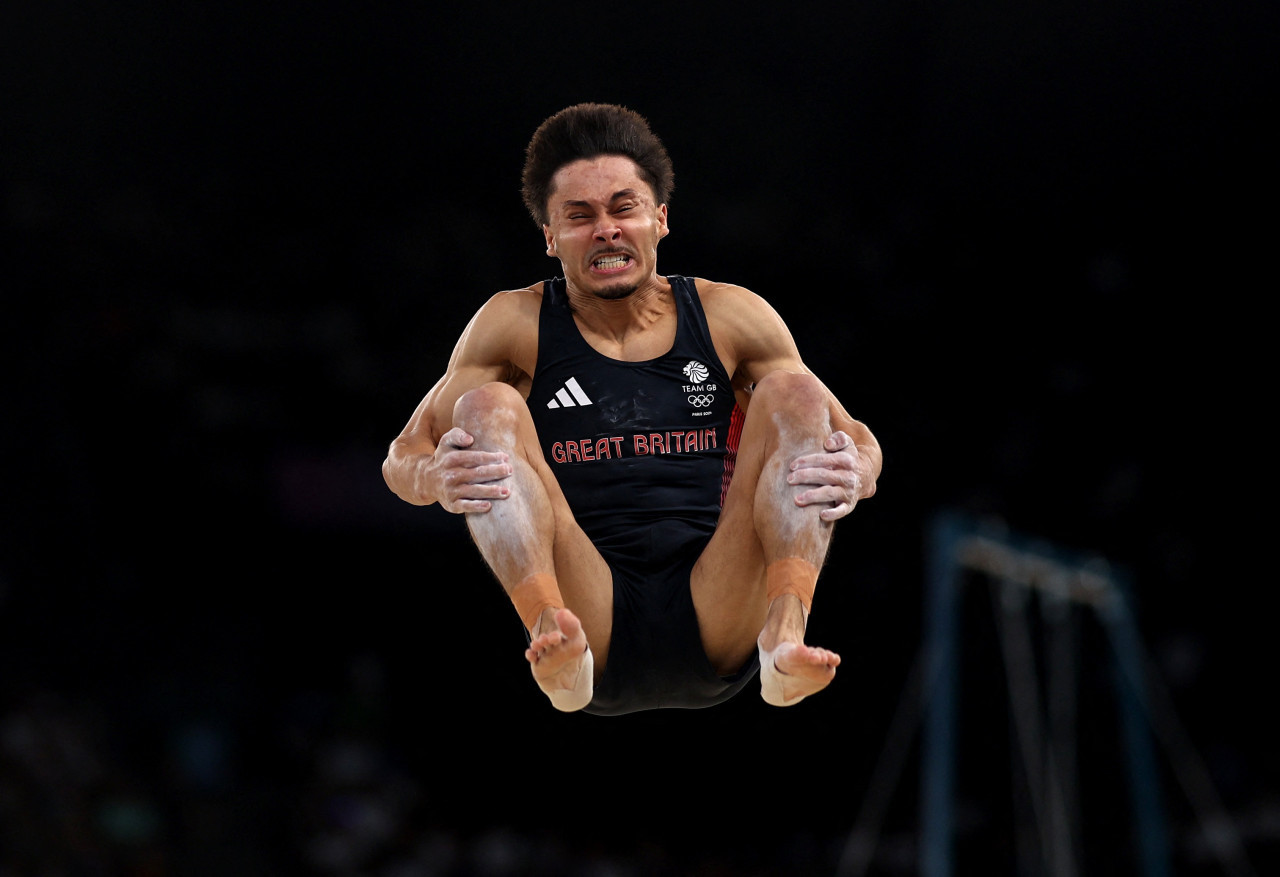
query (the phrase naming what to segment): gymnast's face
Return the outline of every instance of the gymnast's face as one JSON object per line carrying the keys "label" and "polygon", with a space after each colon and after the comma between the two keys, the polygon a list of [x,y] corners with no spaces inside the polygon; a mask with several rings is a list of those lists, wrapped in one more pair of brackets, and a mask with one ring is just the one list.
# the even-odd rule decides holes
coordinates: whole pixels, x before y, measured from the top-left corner
{"label": "gymnast's face", "polygon": [[624,299],[656,276],[656,251],[658,242],[669,233],[666,204],[656,205],[652,189],[643,179],[634,161],[624,156],[608,155],[576,161],[564,166],[552,177],[552,190],[548,202],[548,223],[543,226],[548,255],[560,259],[569,288],[607,300]]}

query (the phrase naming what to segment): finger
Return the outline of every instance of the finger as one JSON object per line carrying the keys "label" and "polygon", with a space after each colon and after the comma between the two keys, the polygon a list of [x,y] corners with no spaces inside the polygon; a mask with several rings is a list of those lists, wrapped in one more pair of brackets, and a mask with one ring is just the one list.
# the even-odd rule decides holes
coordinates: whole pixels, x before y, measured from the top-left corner
{"label": "finger", "polygon": [[843,487],[831,485],[819,487],[799,493],[795,499],[797,505],[803,507],[812,505],[850,502],[853,496]]}
{"label": "finger", "polygon": [[787,482],[792,485],[843,485],[854,489],[860,481],[860,476],[854,471],[842,469],[833,469],[829,467],[814,467],[797,470],[788,475]]}
{"label": "finger", "polygon": [[[455,450],[449,453],[447,465],[451,468],[462,468],[471,469],[500,464],[505,465],[510,458],[503,452]],[[505,467],[510,470],[510,466]]]}
{"label": "finger", "polygon": [[806,468],[790,473],[787,479],[787,483],[793,485],[821,485],[837,483],[838,477],[837,473],[829,469],[817,468]]}
{"label": "finger", "polygon": [[456,467],[441,470],[440,477],[446,494],[451,497],[471,498],[488,496],[493,494],[478,493],[474,488],[480,485],[492,485],[500,483],[506,479],[502,477],[486,477],[481,473],[482,469],[462,467]]}
{"label": "finger", "polygon": [[455,503],[470,500],[479,500],[484,501],[507,498],[510,494],[510,485],[498,482],[486,482],[484,483],[467,483],[455,485],[453,491]]}
{"label": "finger", "polygon": [[792,462],[790,468],[792,472],[804,469],[853,469],[856,465],[856,459],[853,455],[846,452],[832,452],[826,453],[807,455],[795,458]]}
{"label": "finger", "polygon": [[848,502],[846,503],[841,503],[833,507],[821,510],[819,515],[821,520],[828,522],[837,520],[851,513],[857,502]]}
{"label": "finger", "polygon": [[830,451],[836,451],[844,449],[852,445],[852,439],[848,434],[842,431],[837,431],[827,437],[824,443],[824,448]]}
{"label": "finger", "polygon": [[466,469],[467,480],[473,483],[482,483],[504,479],[514,474],[511,466],[505,462],[495,462],[471,467]]}
{"label": "finger", "polygon": [[454,427],[447,431],[441,438],[440,445],[446,445],[456,448],[465,448],[470,446],[474,441],[474,437],[459,427]]}

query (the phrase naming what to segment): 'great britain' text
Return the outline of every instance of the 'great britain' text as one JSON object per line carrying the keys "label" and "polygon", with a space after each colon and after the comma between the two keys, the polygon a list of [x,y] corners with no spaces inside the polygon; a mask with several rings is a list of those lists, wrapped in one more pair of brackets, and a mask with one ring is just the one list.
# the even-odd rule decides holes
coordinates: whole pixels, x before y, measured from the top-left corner
{"label": "'great britain' text", "polygon": [[[637,433],[630,436],[630,451],[633,456],[704,451],[718,447],[715,428],[649,433]],[[589,438],[552,443],[551,456],[556,463],[595,461],[622,457],[627,446],[626,436],[612,436],[596,439]]]}

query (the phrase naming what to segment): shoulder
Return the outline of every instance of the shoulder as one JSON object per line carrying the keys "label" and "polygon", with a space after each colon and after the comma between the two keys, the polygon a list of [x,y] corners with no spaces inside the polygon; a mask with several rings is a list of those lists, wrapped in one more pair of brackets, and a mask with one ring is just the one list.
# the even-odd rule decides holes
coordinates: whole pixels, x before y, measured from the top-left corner
{"label": "shoulder", "polygon": [[712,341],[722,362],[733,378],[736,386],[746,386],[780,363],[788,365],[799,358],[789,330],[772,305],[761,296],[739,285],[705,280],[697,277],[695,284],[703,307]]}
{"label": "shoulder", "polygon": [[505,290],[496,293],[483,303],[472,318],[466,330],[466,336],[479,334],[485,337],[472,340],[487,340],[498,342],[530,332],[536,332],[541,304],[543,296],[541,283],[529,287]]}
{"label": "shoulder", "polygon": [[786,329],[781,318],[771,304],[761,296],[744,287],[734,284],[694,278],[695,285],[710,327],[716,332],[726,333],[734,337],[741,335],[753,337]]}
{"label": "shoulder", "polygon": [[510,362],[522,371],[529,371],[536,356],[539,313],[543,296],[543,285],[539,283],[528,287],[501,291],[492,295],[475,313],[463,333],[458,346],[464,360],[485,363]]}
{"label": "shoulder", "polygon": [[527,287],[500,291],[492,295],[479,309],[477,316],[492,320],[510,320],[521,321],[532,317],[536,319],[543,297],[543,283],[538,283]]}

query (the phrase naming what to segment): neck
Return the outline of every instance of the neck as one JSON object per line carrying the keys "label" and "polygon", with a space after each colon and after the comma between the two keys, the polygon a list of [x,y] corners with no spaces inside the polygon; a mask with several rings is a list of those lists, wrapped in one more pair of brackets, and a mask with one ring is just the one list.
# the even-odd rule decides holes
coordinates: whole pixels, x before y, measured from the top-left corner
{"label": "neck", "polygon": [[576,289],[571,282],[566,281],[566,290],[571,308],[578,320],[603,335],[622,337],[637,329],[646,329],[671,311],[670,284],[665,277],[655,276],[628,295],[620,298],[607,298]]}

